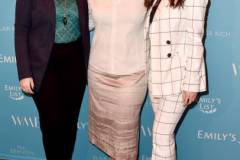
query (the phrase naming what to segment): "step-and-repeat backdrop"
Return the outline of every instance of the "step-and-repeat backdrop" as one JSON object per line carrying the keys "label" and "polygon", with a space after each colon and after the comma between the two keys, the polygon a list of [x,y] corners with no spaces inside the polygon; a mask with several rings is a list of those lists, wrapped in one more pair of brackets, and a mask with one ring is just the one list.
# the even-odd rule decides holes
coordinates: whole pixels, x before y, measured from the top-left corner
{"label": "step-and-repeat backdrop", "polygon": [[[206,44],[206,58],[208,71],[209,93],[204,95],[199,99],[199,103],[189,110],[178,129],[177,136],[177,152],[179,160],[240,160],[240,57],[240,0],[212,0],[209,11],[205,44]],[[24,95],[21,91],[19,87],[17,75],[15,54],[13,40],[15,6],[16,0],[0,0],[1,3],[0,8],[0,159],[19,160],[38,160],[45,159],[39,127],[39,121],[37,111],[31,98]],[[83,102],[79,119],[77,140],[73,160],[108,160],[107,156],[90,144],[87,139],[88,120],[87,122],[88,107],[87,90]],[[153,115],[151,105],[147,97],[142,113],[140,132],[141,134],[139,160],[149,160],[151,155],[151,149],[152,127]]]}

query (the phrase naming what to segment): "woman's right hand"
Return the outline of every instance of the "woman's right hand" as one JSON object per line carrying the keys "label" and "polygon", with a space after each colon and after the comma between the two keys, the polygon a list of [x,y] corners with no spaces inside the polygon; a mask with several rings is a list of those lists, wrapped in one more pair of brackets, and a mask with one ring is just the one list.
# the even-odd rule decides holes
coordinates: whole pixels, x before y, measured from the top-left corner
{"label": "woman's right hand", "polygon": [[23,92],[27,94],[34,94],[33,90],[35,86],[34,85],[33,78],[31,77],[29,78],[25,78],[21,80],[20,81],[20,86]]}

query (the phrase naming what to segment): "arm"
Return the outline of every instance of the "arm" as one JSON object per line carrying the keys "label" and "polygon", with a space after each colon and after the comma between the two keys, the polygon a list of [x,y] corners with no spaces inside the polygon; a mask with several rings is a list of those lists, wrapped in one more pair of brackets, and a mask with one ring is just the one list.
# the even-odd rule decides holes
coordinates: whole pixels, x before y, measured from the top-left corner
{"label": "arm", "polygon": [[33,80],[31,70],[31,65],[29,59],[29,34],[31,27],[31,18],[32,0],[17,0],[16,4],[15,23],[15,48],[17,63],[18,72],[20,83],[21,88],[25,93],[29,94],[33,94],[34,83]]}
{"label": "arm", "polygon": [[[204,77],[202,72],[205,67],[204,58],[204,51],[203,40],[205,21],[206,8],[208,3],[208,0],[186,0],[184,4],[189,6],[184,8],[186,8],[186,12],[184,12],[184,17],[187,18],[189,23],[186,23],[186,49],[185,47],[186,53],[185,75],[183,85],[183,90],[189,92],[200,92],[201,90],[200,86],[202,82],[206,82],[201,79],[206,78]],[[193,7],[188,7],[190,6],[195,6]]]}
{"label": "arm", "polygon": [[32,4],[32,0],[17,0],[16,4],[15,23],[15,48],[17,63],[18,72],[19,78],[20,80],[26,78],[32,77],[31,69],[31,65],[29,59],[29,32],[31,28],[31,14]]}

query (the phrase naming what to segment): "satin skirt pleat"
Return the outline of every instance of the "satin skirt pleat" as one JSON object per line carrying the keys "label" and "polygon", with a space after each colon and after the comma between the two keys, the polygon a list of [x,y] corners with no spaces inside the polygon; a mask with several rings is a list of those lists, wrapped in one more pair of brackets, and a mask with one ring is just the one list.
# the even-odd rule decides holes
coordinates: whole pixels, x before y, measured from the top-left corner
{"label": "satin skirt pleat", "polygon": [[147,87],[145,71],[142,71],[131,75],[121,76],[112,75],[100,73],[93,70],[89,69],[88,73],[89,99],[89,136],[90,142],[96,145],[97,147],[116,160],[133,160],[137,159],[138,152],[139,122],[139,116],[140,112],[146,93]]}

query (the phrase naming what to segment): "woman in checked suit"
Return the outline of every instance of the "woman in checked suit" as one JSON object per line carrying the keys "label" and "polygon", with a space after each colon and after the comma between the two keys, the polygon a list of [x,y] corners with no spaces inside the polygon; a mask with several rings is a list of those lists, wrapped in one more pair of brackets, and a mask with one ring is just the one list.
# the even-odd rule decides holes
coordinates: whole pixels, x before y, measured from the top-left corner
{"label": "woman in checked suit", "polygon": [[206,7],[208,3],[208,0],[145,0],[145,5],[149,10],[145,28],[147,37],[146,38],[147,50],[149,57],[149,92],[151,99],[154,112],[153,139],[152,160],[176,160],[174,131],[177,124],[187,106],[194,102],[199,92],[206,91],[206,81],[204,57],[204,47],[202,41],[204,33],[204,27]]}

